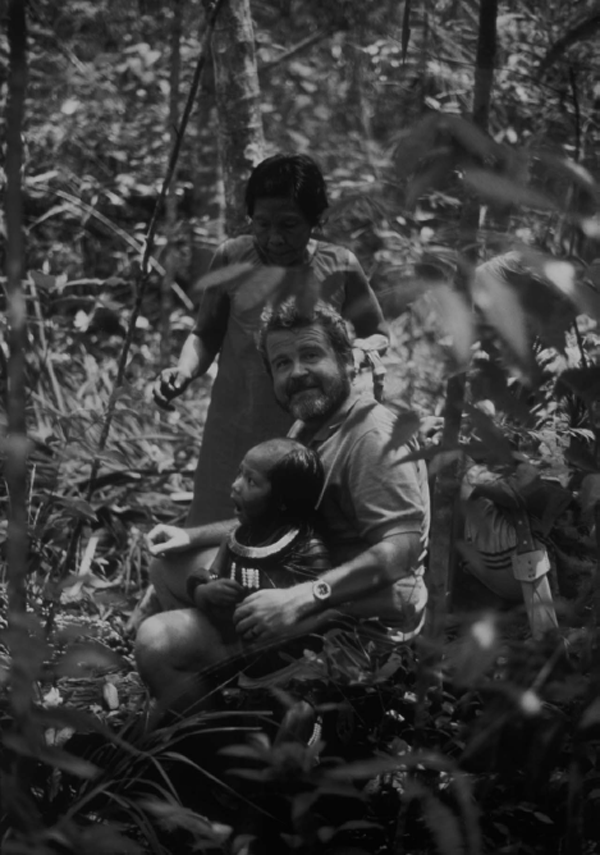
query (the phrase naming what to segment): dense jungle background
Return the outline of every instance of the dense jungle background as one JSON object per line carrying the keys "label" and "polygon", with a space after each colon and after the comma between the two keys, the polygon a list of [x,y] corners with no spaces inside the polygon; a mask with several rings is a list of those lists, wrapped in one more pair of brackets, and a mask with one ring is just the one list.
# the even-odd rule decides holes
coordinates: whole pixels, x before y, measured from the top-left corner
{"label": "dense jungle background", "polygon": [[[600,663],[597,625],[600,608],[600,370],[598,366],[600,303],[600,10],[593,0],[539,3],[528,0],[223,0],[214,4],[178,0],[3,0],[0,45],[0,140],[2,152],[0,375],[1,391],[0,586],[0,844],[3,853],[344,853],[584,855],[600,852]],[[148,580],[145,535],[155,523],[184,521],[213,373],[195,382],[169,413],[156,409],[149,387],[160,369],[175,361],[192,320],[212,252],[225,237],[247,228],[240,194],[252,164],[278,150],[310,153],[327,176],[331,204],[323,235],[354,250],[368,273],[391,325],[394,340],[386,359],[386,399],[417,413],[432,484],[434,522],[429,562],[430,614],[424,638],[380,661],[371,651],[325,647],[298,678],[323,712],[323,733],[309,744],[274,744],[277,712],[290,695],[229,687],[221,709],[148,732],[148,701],[135,671],[126,623]],[[465,482],[482,471],[489,482],[536,494],[549,554],[559,629],[533,641],[522,602],[507,602],[477,581],[477,556],[464,537]],[[504,267],[475,275],[476,266],[507,253]]]}

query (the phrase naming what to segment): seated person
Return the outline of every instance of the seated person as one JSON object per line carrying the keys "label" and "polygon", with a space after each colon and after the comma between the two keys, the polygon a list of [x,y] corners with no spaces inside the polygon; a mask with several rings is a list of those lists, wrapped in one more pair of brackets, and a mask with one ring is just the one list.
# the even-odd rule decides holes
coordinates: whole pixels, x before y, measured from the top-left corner
{"label": "seated person", "polygon": [[315,514],[324,482],[323,468],[318,454],[293,440],[282,438],[259,443],[245,455],[231,489],[231,497],[239,524],[223,542],[209,572],[198,570],[189,574],[187,588],[190,601],[220,630],[223,640],[233,644],[239,639],[233,621],[234,609],[250,592],[266,588],[286,588],[317,576],[331,566],[326,549],[315,529]]}
{"label": "seated person", "polygon": [[[320,512],[323,522],[323,535],[334,565],[315,581],[302,581],[288,588],[261,588],[237,603],[232,616],[237,633],[244,642],[278,644],[310,623],[343,613],[356,620],[377,621],[399,640],[413,637],[422,628],[427,597],[422,559],[429,529],[429,493],[424,461],[405,459],[416,450],[416,440],[399,435],[397,417],[370,396],[359,396],[353,389],[354,366],[351,341],[345,323],[335,311],[320,301],[312,309],[291,299],[265,315],[259,345],[278,403],[296,419],[290,435],[318,453],[326,473]],[[141,624],[136,643],[137,662],[141,674],[160,703],[170,705],[185,692],[199,696],[208,688],[198,676],[229,657],[230,652],[200,610],[187,608],[153,615]],[[208,528],[183,529],[159,525],[150,534],[151,541],[163,540],[159,551],[170,559],[165,563],[172,587],[177,576],[183,589],[197,553],[215,543]]]}

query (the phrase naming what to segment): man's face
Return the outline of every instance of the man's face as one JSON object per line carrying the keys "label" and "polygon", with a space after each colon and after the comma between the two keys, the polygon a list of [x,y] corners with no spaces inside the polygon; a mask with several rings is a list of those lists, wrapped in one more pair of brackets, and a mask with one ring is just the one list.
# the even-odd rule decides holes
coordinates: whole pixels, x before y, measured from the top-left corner
{"label": "man's face", "polygon": [[280,405],[295,418],[306,422],[323,421],[337,409],[349,395],[351,384],[351,367],[340,364],[326,334],[318,323],[293,331],[274,331],[267,335],[266,345],[267,355],[272,375],[275,396]]}
{"label": "man's face", "polygon": [[268,259],[270,263],[284,267],[301,264],[304,257],[304,252],[310,239],[311,227],[294,200],[276,197],[261,197],[255,201],[252,219],[252,232],[257,243]]}

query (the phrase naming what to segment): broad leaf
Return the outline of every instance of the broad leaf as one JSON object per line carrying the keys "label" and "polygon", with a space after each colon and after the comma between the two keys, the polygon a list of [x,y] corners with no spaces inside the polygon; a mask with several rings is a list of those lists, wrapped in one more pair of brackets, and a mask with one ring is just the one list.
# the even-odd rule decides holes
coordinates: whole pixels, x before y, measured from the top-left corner
{"label": "broad leaf", "polygon": [[97,766],[90,762],[57,748],[32,743],[24,736],[9,732],[2,735],[2,742],[4,746],[22,756],[31,757],[50,766],[67,772],[81,778],[93,778],[98,774],[99,770]]}
{"label": "broad leaf", "polygon": [[561,374],[556,383],[555,388],[555,393],[559,398],[570,392],[576,394],[589,405],[593,404],[600,399],[600,367],[596,366],[591,366],[583,368],[568,369]]}
{"label": "broad leaf", "polygon": [[554,200],[539,191],[529,187],[516,180],[490,171],[467,167],[464,173],[464,182],[477,193],[479,197],[490,202],[506,206],[521,205],[540,210],[556,210],[557,204]]}
{"label": "broad leaf", "polygon": [[485,265],[477,270],[472,286],[473,300],[489,324],[493,327],[522,363],[527,364],[531,362],[528,337],[525,316],[518,295],[513,287],[503,280]]}
{"label": "broad leaf", "polygon": [[600,500],[600,474],[587,474],[582,482],[580,494],[580,500],[583,510],[587,512],[593,511]]}
{"label": "broad leaf", "polygon": [[510,444],[502,432],[489,416],[476,407],[467,403],[465,406],[465,412],[468,413],[475,432],[486,448],[490,455],[490,459],[500,463],[513,464],[515,459],[514,452]]}
{"label": "broad leaf", "polygon": [[438,323],[451,338],[451,346],[459,366],[464,367],[469,363],[471,356],[471,351],[475,338],[475,334],[473,313],[464,297],[448,285],[436,285],[429,292],[429,298],[434,306]]}

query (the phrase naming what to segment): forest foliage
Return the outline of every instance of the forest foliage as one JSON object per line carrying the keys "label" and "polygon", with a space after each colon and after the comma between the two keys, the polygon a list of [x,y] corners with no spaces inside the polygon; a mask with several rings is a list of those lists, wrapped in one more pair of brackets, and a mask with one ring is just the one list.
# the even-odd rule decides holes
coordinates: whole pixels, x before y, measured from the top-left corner
{"label": "forest foliage", "polygon": [[[171,413],[156,410],[149,389],[168,352],[173,360],[193,322],[193,310],[211,254],[224,236],[224,196],[219,155],[214,76],[206,65],[171,183],[175,204],[167,219],[161,207],[142,300],[136,310],[147,236],[172,153],[173,96],[182,115],[207,23],[197,4],[140,0],[27,4],[27,78],[21,174],[25,270],[24,385],[27,443],[27,615],[13,616],[1,639],[2,847],[8,853],[187,851],[395,852],[592,854],[598,851],[598,591],[599,446],[600,164],[598,14],[594,3],[470,2],[251,1],[266,151],[307,151],[327,175],[331,203],[324,235],[355,250],[371,278],[395,334],[386,379],[388,398],[418,412],[431,476],[477,463],[503,475],[545,479],[571,492],[572,500],[553,534],[558,557],[561,634],[534,644],[486,592],[474,590],[476,611],[464,615],[458,594],[447,626],[440,683],[426,671],[430,641],[379,663],[371,650],[329,650],[306,665],[305,684],[318,687],[329,746],[273,746],[274,698],[234,691],[227,708],[151,733],[144,732],[143,691],[136,679],[124,622],[146,580],[148,557],[143,534],[156,522],[183,520],[212,378],[197,382]],[[481,10],[495,18],[497,47],[487,132],[470,121]],[[0,344],[2,451],[5,459],[11,390],[6,382],[12,357],[8,277],[3,278]],[[458,441],[445,443],[449,380],[465,380]],[[1,36],[0,142],[6,151],[10,44]],[[7,564],[10,496],[0,489],[0,559]],[[177,9],[181,16],[178,93],[172,92],[172,34]],[[512,277],[508,283],[492,265],[475,274],[476,264],[508,252]],[[131,343],[122,384],[116,381],[127,335]],[[165,321],[165,270],[175,271]],[[466,228],[464,210],[476,206],[477,231]],[[114,406],[110,431],[101,443],[111,396]]]}

